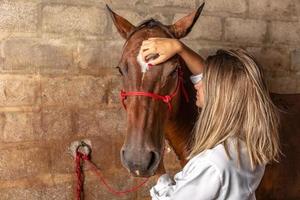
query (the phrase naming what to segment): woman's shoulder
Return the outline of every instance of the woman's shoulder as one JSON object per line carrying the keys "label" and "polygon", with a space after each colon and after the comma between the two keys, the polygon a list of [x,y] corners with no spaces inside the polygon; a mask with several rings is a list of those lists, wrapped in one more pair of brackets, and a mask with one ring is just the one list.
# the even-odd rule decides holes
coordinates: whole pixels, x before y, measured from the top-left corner
{"label": "woman's shoulder", "polygon": [[[207,163],[216,169],[221,174],[222,180],[229,179],[233,177],[242,177],[246,176],[249,178],[255,178],[255,176],[261,176],[264,172],[265,166],[257,166],[253,169],[252,169],[250,160],[245,142],[235,139],[229,139],[227,142],[227,148],[225,148],[224,144],[220,144],[211,149],[206,150],[193,158],[192,165],[197,166],[201,165],[201,163]],[[236,143],[239,142],[239,145]],[[236,149],[239,148],[239,150]]]}
{"label": "woman's shoulder", "polygon": [[203,166],[216,168],[217,170],[221,172],[228,168],[229,162],[228,157],[227,159],[226,154],[224,146],[221,144],[211,149],[208,149],[202,152],[195,156],[188,162],[187,167],[190,168],[201,167]]}
{"label": "woman's shoulder", "polygon": [[188,178],[189,179],[195,177],[203,177],[208,176],[213,179],[214,177],[216,180],[220,180],[220,184],[222,181],[222,176],[221,171],[220,171],[218,166],[210,159],[208,159],[207,154],[208,153],[203,153],[200,155],[194,156],[184,167],[180,172],[175,175],[175,180],[180,179],[184,179]]}
{"label": "woman's shoulder", "polygon": [[222,163],[223,157],[222,159],[222,154],[219,148],[220,147],[217,147],[212,149],[206,150],[198,154],[191,158],[187,164],[184,167],[182,171],[183,175],[191,173],[195,173],[199,172],[200,173],[205,170],[206,171],[214,171],[219,174],[221,175],[221,171],[222,169],[219,165],[218,163]]}

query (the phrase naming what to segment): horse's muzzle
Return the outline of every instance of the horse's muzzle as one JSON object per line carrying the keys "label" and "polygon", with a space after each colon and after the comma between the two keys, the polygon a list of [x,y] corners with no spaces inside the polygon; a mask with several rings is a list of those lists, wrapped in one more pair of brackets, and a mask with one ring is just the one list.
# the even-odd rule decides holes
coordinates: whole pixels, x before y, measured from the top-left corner
{"label": "horse's muzzle", "polygon": [[121,150],[121,160],[124,167],[128,169],[133,176],[142,177],[148,177],[153,176],[159,164],[161,157],[160,152],[155,150],[139,149],[128,149],[123,147]]}

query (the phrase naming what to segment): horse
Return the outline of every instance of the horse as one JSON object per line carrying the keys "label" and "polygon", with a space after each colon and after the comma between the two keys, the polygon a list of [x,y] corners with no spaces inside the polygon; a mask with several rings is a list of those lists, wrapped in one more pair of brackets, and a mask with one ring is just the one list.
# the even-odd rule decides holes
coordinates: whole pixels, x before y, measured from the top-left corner
{"label": "horse", "polygon": [[[193,85],[189,80],[191,73],[180,56],[176,55],[164,62],[151,68],[152,69],[143,74],[137,59],[140,47],[143,41],[150,37],[157,37],[174,38],[179,39],[185,37],[192,29],[202,11],[204,3],[199,8],[177,21],[171,25],[165,25],[158,21],[151,18],[144,21],[137,26],[132,25],[129,21],[114,12],[107,6],[108,11],[116,28],[120,34],[126,41],[123,47],[122,55],[117,68],[122,76],[123,88],[120,93],[123,105],[126,110],[127,122],[127,128],[124,143],[120,151],[120,155],[122,164],[129,172],[133,177],[149,177],[153,176],[163,168],[163,155],[166,139],[174,151],[182,167],[187,163],[187,159],[188,153],[191,147],[190,142],[192,135],[192,129],[199,115],[199,111],[195,104],[195,90]],[[280,163],[268,165],[263,179],[256,194],[258,198],[265,199],[291,199],[300,197],[299,187],[295,188],[300,182],[297,168],[299,153],[297,146],[300,141],[300,125],[296,119],[300,119],[300,94],[291,95],[271,94],[273,101],[283,110],[281,119],[282,125],[280,135],[283,146],[283,152],[285,155]]]}

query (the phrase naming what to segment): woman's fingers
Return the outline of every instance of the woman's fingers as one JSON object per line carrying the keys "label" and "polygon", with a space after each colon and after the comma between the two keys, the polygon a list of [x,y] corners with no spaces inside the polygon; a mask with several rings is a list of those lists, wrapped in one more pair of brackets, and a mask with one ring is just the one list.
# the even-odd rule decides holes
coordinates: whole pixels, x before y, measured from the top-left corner
{"label": "woman's fingers", "polygon": [[145,62],[146,62],[147,57],[150,55],[156,54],[156,53],[153,49],[149,49],[143,52],[142,53],[142,57]]}
{"label": "woman's fingers", "polygon": [[163,39],[159,37],[150,37],[150,39],[149,37],[147,41],[153,41]]}
{"label": "woman's fingers", "polygon": [[155,48],[155,45],[152,43],[148,43],[146,44],[142,44],[141,48],[143,51],[151,48]]}
{"label": "woman's fingers", "polygon": [[151,48],[149,47],[151,46],[146,45],[148,46],[141,46],[141,52],[145,51]]}
{"label": "woman's fingers", "polygon": [[151,54],[159,54],[159,57],[158,57],[150,62],[148,63],[154,65],[155,65],[165,61],[168,58],[164,55],[163,51],[164,52],[163,48],[164,48],[163,44],[160,44],[159,40],[162,38],[158,38],[152,37],[150,38],[147,39],[149,40],[144,40],[141,47],[142,58],[146,61],[147,56],[148,56]]}
{"label": "woman's fingers", "polygon": [[148,40],[144,40],[142,43],[142,46],[150,45],[154,45],[152,46],[157,45],[157,41],[154,41],[158,39],[159,38],[149,38]]}
{"label": "woman's fingers", "polygon": [[157,41],[151,40],[144,40],[142,43],[142,45],[154,45],[156,42]]}
{"label": "woman's fingers", "polygon": [[142,56],[143,60],[146,60],[146,57],[151,54],[155,54],[156,53],[154,49],[150,48],[152,49],[148,49],[142,52]]}
{"label": "woman's fingers", "polygon": [[151,44],[153,42],[146,40],[145,39],[142,43],[142,46]]}
{"label": "woman's fingers", "polygon": [[159,57],[155,58],[157,59],[152,60],[149,62],[148,63],[152,65],[155,65],[163,62],[167,60],[167,57],[164,55],[159,55]]}

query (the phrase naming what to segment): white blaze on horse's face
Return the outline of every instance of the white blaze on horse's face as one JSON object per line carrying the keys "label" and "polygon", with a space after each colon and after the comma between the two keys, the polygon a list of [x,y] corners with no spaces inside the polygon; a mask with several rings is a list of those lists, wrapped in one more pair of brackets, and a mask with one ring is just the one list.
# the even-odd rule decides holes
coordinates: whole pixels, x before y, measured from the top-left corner
{"label": "white blaze on horse's face", "polygon": [[137,61],[139,64],[141,68],[142,76],[142,84],[143,82],[144,76],[147,71],[148,69],[149,71],[149,67],[148,65],[144,60],[142,56],[141,51],[139,51],[139,53],[137,57]]}
{"label": "white blaze on horse's face", "polygon": [[142,56],[141,51],[140,51],[137,57],[137,60],[141,68],[141,72],[144,73],[148,71],[146,70],[149,70],[148,64],[145,62]]}

